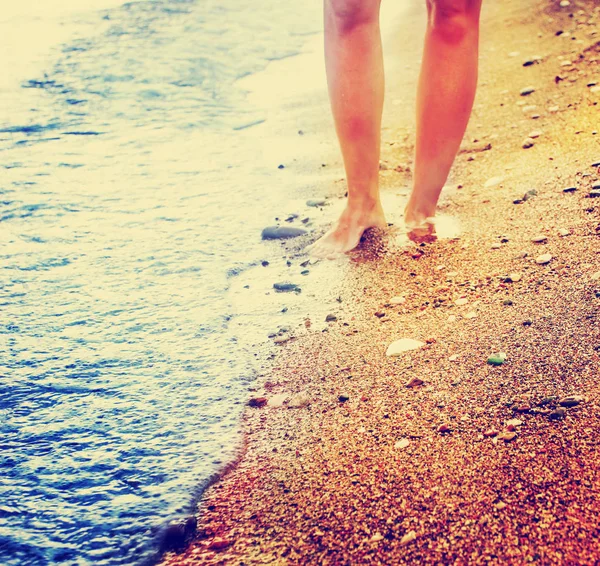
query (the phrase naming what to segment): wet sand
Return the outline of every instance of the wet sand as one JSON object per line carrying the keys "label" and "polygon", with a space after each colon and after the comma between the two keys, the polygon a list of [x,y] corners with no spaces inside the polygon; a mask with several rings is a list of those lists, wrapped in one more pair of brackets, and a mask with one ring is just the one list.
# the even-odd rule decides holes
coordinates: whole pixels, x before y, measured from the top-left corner
{"label": "wet sand", "polygon": [[[165,555],[163,564],[550,564],[592,564],[600,561],[599,478],[600,382],[598,378],[600,343],[600,220],[593,186],[599,183],[598,93],[600,50],[600,9],[590,0],[561,8],[556,1],[510,1],[487,4],[483,19],[480,87],[472,120],[440,211],[461,221],[462,237],[421,246],[399,245],[394,237],[368,237],[353,259],[326,333],[311,327],[278,347],[276,357],[262,356],[262,375],[251,397],[270,400],[248,408],[242,421],[246,442],[239,462],[206,491],[199,505],[197,537],[185,551]],[[402,59],[387,80],[398,99],[388,100],[383,137],[384,192],[407,186],[413,139],[412,113],[422,15],[417,12],[404,21],[395,46]],[[403,337],[419,340],[425,345],[394,358],[386,357],[387,345]],[[506,353],[504,363],[493,365],[489,357]],[[330,192],[338,194],[343,184],[335,183]]]}

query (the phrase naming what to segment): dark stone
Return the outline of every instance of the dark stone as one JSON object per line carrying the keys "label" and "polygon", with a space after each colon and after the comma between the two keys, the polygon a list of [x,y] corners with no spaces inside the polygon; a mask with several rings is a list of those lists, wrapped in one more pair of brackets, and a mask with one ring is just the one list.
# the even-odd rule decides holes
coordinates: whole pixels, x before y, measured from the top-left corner
{"label": "dark stone", "polygon": [[177,550],[181,550],[196,532],[197,525],[196,516],[190,516],[169,524],[165,529],[162,536],[161,545],[161,551]]}
{"label": "dark stone", "polygon": [[523,321],[523,326],[524,326],[528,327],[532,325],[532,321],[530,320],[527,320]]}
{"label": "dark stone", "polygon": [[600,189],[598,190],[593,190],[588,194],[588,198],[599,198],[600,196]]}
{"label": "dark stone", "polygon": [[301,288],[297,285],[292,283],[283,282],[281,283],[275,283],[273,286],[275,290],[282,292],[300,292]]}
{"label": "dark stone", "polygon": [[536,91],[535,90],[533,87],[529,87],[522,89],[520,92],[521,96],[526,96],[531,94]]}
{"label": "dark stone", "polygon": [[281,163],[278,167],[278,169],[283,169],[286,167],[282,164]]}
{"label": "dark stone", "polygon": [[269,265],[269,262],[265,260],[261,262],[261,264],[264,268],[265,267]]}
{"label": "dark stone", "polygon": [[345,394],[341,394],[340,396],[339,394],[338,400],[343,403],[349,400],[349,396]]}
{"label": "dark stone", "polygon": [[328,322],[333,322],[337,321],[337,316],[333,314],[328,314],[326,317],[325,321]]}
{"label": "dark stone", "polygon": [[577,191],[577,188],[575,187],[568,187],[563,189],[563,192],[567,193],[571,193]]}
{"label": "dark stone", "polygon": [[562,407],[559,407],[551,412],[548,416],[551,420],[560,420],[564,418],[566,414],[566,409]]}
{"label": "dark stone", "polygon": [[306,234],[306,230],[299,228],[284,226],[273,226],[267,227],[262,231],[262,240],[279,239],[285,239],[297,237]]}
{"label": "dark stone", "polygon": [[259,408],[265,406],[267,403],[268,399],[264,397],[261,397],[257,398],[252,398],[248,401],[248,405],[251,407]]}
{"label": "dark stone", "polygon": [[583,400],[580,396],[574,395],[575,396],[566,397],[560,400],[559,402],[559,406],[569,408],[574,407],[579,405]]}

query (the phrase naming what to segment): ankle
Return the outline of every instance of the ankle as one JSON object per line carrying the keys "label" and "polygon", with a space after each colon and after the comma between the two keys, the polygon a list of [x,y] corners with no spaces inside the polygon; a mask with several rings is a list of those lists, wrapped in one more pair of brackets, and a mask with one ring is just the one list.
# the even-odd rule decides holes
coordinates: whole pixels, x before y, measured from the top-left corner
{"label": "ankle", "polygon": [[379,191],[359,192],[355,192],[349,191],[347,201],[347,205],[349,208],[365,210],[371,210],[381,206]]}
{"label": "ankle", "polygon": [[410,222],[421,222],[428,218],[434,217],[436,210],[436,206],[426,205],[413,203],[409,201],[405,208],[404,213],[405,221]]}

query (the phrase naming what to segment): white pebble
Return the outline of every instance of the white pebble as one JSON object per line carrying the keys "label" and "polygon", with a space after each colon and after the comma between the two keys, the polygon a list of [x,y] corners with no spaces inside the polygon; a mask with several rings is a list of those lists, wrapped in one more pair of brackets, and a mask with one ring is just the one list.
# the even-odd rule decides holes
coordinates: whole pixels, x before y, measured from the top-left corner
{"label": "white pebble", "polygon": [[386,356],[391,357],[398,356],[407,351],[415,350],[421,348],[426,344],[417,340],[406,338],[402,339],[398,340],[389,345],[386,352]]}
{"label": "white pebble", "polygon": [[536,258],[536,260],[535,260],[537,264],[542,265],[549,263],[553,258],[551,254],[543,254]]}
{"label": "white pebble", "polygon": [[504,177],[500,176],[495,177],[491,178],[485,182],[484,186],[485,188],[489,188],[494,187],[501,184],[504,180]]}

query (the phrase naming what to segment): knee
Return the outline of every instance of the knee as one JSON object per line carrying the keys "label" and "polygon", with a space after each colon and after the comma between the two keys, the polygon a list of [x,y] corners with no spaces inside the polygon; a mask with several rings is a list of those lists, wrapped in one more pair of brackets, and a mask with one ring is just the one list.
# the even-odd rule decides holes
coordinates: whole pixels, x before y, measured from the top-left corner
{"label": "knee", "polygon": [[345,34],[365,25],[374,24],[378,22],[380,0],[325,0],[325,11],[327,19],[335,31],[341,34]]}
{"label": "knee", "polygon": [[479,12],[471,8],[472,1],[466,0],[428,0],[429,16],[429,27],[435,33],[444,41],[450,43],[460,43],[466,35],[472,31],[477,29]]}

